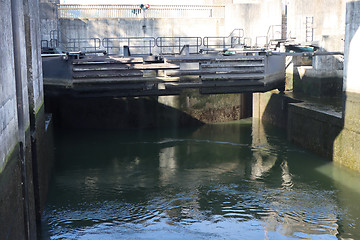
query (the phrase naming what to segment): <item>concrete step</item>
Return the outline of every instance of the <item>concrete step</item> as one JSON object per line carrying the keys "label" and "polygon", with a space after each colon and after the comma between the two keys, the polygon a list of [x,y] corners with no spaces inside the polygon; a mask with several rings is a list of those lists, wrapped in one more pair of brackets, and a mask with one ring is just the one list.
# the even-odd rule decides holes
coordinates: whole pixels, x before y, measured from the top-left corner
{"label": "concrete step", "polygon": [[235,87],[237,86],[226,87],[222,87],[216,86],[218,87],[214,87],[200,88],[199,91],[202,94],[223,94],[238,93],[242,93],[251,92],[249,93],[256,92],[264,92],[268,90],[262,90],[266,88],[263,86],[243,86]]}
{"label": "concrete step", "polygon": [[114,70],[108,71],[91,71],[93,70],[85,71],[77,71],[73,72],[73,77],[74,79],[87,78],[113,78],[120,77],[143,77],[143,71],[141,70],[129,70],[125,69],[127,70],[115,71]]}
{"label": "concrete step", "polygon": [[264,74],[212,74],[208,75],[201,75],[201,80],[204,81],[224,80],[259,80],[264,79]]}
{"label": "concrete step", "polygon": [[91,78],[77,79],[73,79],[73,84],[95,84],[100,83],[98,84],[105,83],[130,83],[134,84],[145,83],[152,83],[165,82],[162,79],[154,77],[123,77],[119,78],[113,77],[115,78]]}
{"label": "concrete step", "polygon": [[130,63],[143,63],[144,61],[145,60],[141,57],[122,58],[118,57],[88,57],[86,58],[73,60],[72,64],[75,65],[90,65],[102,63],[110,64],[117,63],[125,63],[123,64]]}
{"label": "concrete step", "polygon": [[264,68],[262,67],[258,67],[260,68],[239,69],[234,69],[226,70],[219,68],[220,69],[215,69],[195,70],[170,70],[166,71],[166,75],[169,76],[178,76],[197,75],[216,74],[236,74],[255,73],[262,73],[264,72]]}
{"label": "concrete step", "polygon": [[119,85],[113,84],[109,84],[105,83],[107,84],[97,85],[96,88],[95,88],[88,85],[74,85],[73,89],[76,91],[85,92],[99,92],[103,91],[108,92],[106,91],[127,90],[142,90],[148,88],[152,88],[152,85],[148,85],[143,83],[141,84],[117,84]]}
{"label": "concrete step", "polygon": [[237,55],[233,56],[227,56],[209,55],[203,54],[205,55],[181,56],[168,56],[163,59],[167,62],[196,62],[217,61],[262,61],[266,58],[263,56],[241,56]]}
{"label": "concrete step", "polygon": [[226,70],[226,68],[243,68],[248,67],[246,68],[253,67],[263,67],[265,66],[264,63],[243,62],[239,62],[233,63],[234,62],[228,63],[220,62],[222,63],[210,63],[200,64],[201,68],[223,68],[223,70]]}
{"label": "concrete step", "polygon": [[197,88],[202,88],[221,87],[232,87],[251,86],[262,86],[264,82],[253,80],[250,80],[246,81],[213,81],[209,82],[193,83],[166,83],[165,86],[167,88],[172,89]]}
{"label": "concrete step", "polygon": [[181,68],[178,65],[174,64],[163,63],[137,64],[106,64],[100,63],[102,64],[87,65],[83,65],[73,66],[73,72],[88,71],[105,71],[126,70],[133,69],[144,70],[151,70],[172,69],[177,69]]}

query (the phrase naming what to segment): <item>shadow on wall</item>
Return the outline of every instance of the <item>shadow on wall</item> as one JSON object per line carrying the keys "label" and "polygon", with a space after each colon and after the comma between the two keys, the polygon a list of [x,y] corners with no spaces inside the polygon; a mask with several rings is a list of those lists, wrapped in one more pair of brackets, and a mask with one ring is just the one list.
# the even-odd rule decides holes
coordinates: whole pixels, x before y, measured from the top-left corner
{"label": "shadow on wall", "polygon": [[[293,57],[292,64],[292,69],[293,89],[294,93],[300,93],[305,94],[312,97],[341,97],[343,89],[343,60],[341,55],[335,56],[330,55],[328,56],[315,56],[310,58],[298,57]],[[326,52],[326,50],[322,50],[321,52]]]}
{"label": "shadow on wall", "polygon": [[172,127],[185,126],[199,126],[205,124],[193,117],[177,109],[158,103],[156,98],[147,97],[141,98],[95,98],[91,99],[87,98],[82,99],[76,98],[64,97],[62,98],[50,98],[46,99],[46,110],[53,113],[55,118],[55,125],[64,128],[77,128],[100,129],[117,129],[140,128]]}
{"label": "shadow on wall", "polygon": [[344,86],[345,93],[343,97],[343,103],[344,109],[343,114],[344,128],[338,137],[335,142],[334,161],[335,161],[356,171],[360,171],[360,150],[360,136],[359,132],[360,120],[359,118],[360,114],[360,93],[359,70],[358,58],[360,53],[360,1],[352,1],[347,3],[346,26],[345,51],[345,63]]}
{"label": "shadow on wall", "polygon": [[[318,99],[306,98],[297,98],[291,93],[283,94],[276,92],[270,92],[260,95],[255,95],[254,99],[258,101],[259,109],[259,113],[258,114],[264,123],[270,123],[278,127],[282,128],[287,131],[288,140],[328,159],[336,161],[336,141],[339,135],[342,131],[344,127],[344,123],[341,111],[330,105],[330,101],[335,101],[329,98]],[[260,108],[264,105],[264,109]]]}

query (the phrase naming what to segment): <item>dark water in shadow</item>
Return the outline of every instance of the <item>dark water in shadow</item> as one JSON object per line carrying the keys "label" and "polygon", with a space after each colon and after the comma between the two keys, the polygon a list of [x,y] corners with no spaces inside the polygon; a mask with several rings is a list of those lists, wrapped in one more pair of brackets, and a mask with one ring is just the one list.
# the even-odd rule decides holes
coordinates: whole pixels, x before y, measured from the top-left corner
{"label": "dark water in shadow", "polygon": [[316,156],[288,143],[282,130],[263,126],[248,119],[235,123],[207,125],[197,129],[192,128],[157,130],[102,131],[83,131],[61,132],[56,141],[57,163],[42,224],[42,239],[339,239],[359,239],[360,195],[359,176],[332,164]]}

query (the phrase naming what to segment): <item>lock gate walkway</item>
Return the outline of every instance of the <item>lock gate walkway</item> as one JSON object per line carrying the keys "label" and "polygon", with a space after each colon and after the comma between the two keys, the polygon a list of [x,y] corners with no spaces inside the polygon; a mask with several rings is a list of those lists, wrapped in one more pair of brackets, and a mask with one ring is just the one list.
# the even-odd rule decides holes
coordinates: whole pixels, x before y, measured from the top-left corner
{"label": "lock gate walkway", "polygon": [[265,51],[255,51],[228,55],[218,54],[208,54],[161,56],[129,57],[99,56],[61,55],[51,55],[43,56],[43,65],[45,94],[50,96],[67,95],[78,97],[126,97],[157,96],[178,95],[185,89],[198,89],[201,94],[219,94],[253,92],[264,92],[274,89],[283,89],[285,84],[285,56],[272,54]]}

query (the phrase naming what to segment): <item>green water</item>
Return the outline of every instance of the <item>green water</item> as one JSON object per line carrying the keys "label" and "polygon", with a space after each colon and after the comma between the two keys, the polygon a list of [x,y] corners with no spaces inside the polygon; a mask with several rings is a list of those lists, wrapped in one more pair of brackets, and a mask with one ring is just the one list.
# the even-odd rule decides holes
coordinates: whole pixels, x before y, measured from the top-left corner
{"label": "green water", "polygon": [[339,239],[360,239],[359,225],[360,209],[360,188],[358,175],[334,165],[308,152],[289,144],[286,140],[286,134],[281,130],[263,126],[249,119],[235,123],[208,125],[199,128],[190,128],[157,130],[97,131],[72,131],[59,133],[56,142],[56,165],[47,205],[43,216],[42,229],[42,239]]}

